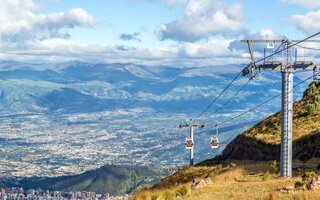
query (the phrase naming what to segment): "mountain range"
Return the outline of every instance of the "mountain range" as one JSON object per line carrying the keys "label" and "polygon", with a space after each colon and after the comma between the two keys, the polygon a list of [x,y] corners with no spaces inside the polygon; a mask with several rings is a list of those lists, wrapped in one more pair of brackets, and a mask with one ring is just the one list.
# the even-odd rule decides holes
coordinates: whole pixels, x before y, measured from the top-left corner
{"label": "mountain range", "polygon": [[[183,145],[185,137],[189,135],[188,130],[177,130],[179,123],[186,118],[194,118],[209,105],[212,101],[242,69],[243,65],[204,66],[185,68],[161,66],[146,66],[130,64],[93,64],[81,62],[73,62],[57,64],[33,64],[5,61],[1,61],[0,66],[0,125],[4,127],[0,137],[4,142],[0,143],[2,151],[7,153],[7,158],[0,150],[0,157],[17,161],[26,160],[27,164],[37,159],[38,164],[48,163],[60,166],[73,164],[64,160],[83,160],[84,156],[65,154],[63,159],[56,160],[57,156],[42,156],[41,160],[33,151],[38,155],[53,154],[59,149],[73,149],[81,151],[83,146],[89,147],[85,162],[98,164],[94,167],[110,164],[123,164],[157,166],[187,164],[189,155]],[[247,77],[239,77],[214,105],[210,107],[200,120],[206,127],[201,130],[196,130],[195,137],[195,161],[197,162],[221,153],[224,148],[234,137],[254,124],[280,109],[280,98],[274,100],[259,110],[255,110],[221,127],[220,148],[216,151],[211,151],[209,143],[210,137],[215,134],[214,124],[228,119],[280,93],[280,73],[265,70],[260,78],[252,81],[231,101],[216,114],[215,111],[239,90],[248,81]],[[301,92],[307,83],[298,86],[295,90],[294,99],[301,99]],[[305,75],[295,76],[295,83],[299,82]],[[27,150],[29,155],[25,154],[23,149]],[[19,153],[14,149],[22,149]]]}

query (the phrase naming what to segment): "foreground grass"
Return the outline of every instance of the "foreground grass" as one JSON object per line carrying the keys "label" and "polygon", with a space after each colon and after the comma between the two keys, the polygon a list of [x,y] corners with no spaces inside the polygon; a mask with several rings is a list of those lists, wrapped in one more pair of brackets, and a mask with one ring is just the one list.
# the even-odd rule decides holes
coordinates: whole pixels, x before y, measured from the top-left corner
{"label": "foreground grass", "polygon": [[[320,199],[320,191],[296,190],[293,192],[284,192],[280,190],[289,186],[294,186],[296,181],[301,181],[301,177],[300,174],[307,170],[308,171],[316,171],[316,164],[320,164],[320,159],[314,158],[305,163],[305,169],[300,172],[296,171],[295,170],[294,177],[290,179],[286,178],[281,178],[277,172],[270,165],[271,161],[260,162],[248,161],[233,161],[237,166],[231,167],[230,162],[212,166],[206,166],[188,167],[165,179],[156,184],[152,188],[143,190],[131,197],[131,200],[166,200],[181,199],[192,200],[196,199],[207,200],[218,199],[216,200],[239,199]],[[203,178],[208,176],[212,178],[212,184],[204,188],[198,189],[193,189],[190,187],[194,178]]]}

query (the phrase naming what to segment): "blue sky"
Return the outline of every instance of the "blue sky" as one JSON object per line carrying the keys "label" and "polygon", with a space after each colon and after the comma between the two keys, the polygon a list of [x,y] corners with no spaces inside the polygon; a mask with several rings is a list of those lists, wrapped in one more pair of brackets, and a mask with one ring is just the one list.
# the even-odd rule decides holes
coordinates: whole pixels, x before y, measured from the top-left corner
{"label": "blue sky", "polygon": [[[90,62],[103,62],[110,63],[115,62],[151,65],[167,65],[179,67],[222,64],[246,63],[249,58],[246,45],[238,43],[239,39],[278,39],[282,38],[295,39],[302,39],[320,30],[320,0],[271,0],[267,1],[233,0],[98,0],[91,1],[84,0],[0,0],[1,4],[0,13],[2,13],[0,33],[0,60],[15,60],[29,62],[63,62],[75,60]],[[262,56],[257,52],[256,56]]]}

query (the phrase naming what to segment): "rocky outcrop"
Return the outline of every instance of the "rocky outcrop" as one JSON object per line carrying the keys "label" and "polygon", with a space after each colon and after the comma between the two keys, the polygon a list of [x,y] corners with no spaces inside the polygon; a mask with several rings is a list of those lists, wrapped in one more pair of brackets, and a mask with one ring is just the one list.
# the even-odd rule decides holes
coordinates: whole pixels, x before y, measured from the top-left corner
{"label": "rocky outcrop", "polygon": [[197,179],[194,180],[192,186],[190,186],[196,189],[205,187],[211,184],[211,178],[209,177],[207,178],[199,180]]}
{"label": "rocky outcrop", "polygon": [[318,177],[313,179],[310,185],[310,189],[313,190],[319,190],[320,188],[320,176]]}

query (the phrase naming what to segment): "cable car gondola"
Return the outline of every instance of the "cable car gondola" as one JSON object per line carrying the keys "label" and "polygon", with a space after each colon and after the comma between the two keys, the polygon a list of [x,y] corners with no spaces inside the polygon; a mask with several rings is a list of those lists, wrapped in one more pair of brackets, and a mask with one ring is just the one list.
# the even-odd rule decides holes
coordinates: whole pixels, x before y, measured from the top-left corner
{"label": "cable car gondola", "polygon": [[211,148],[218,148],[219,146],[219,141],[217,137],[211,137],[211,141],[210,142]]}
{"label": "cable car gondola", "polygon": [[192,149],[193,148],[193,144],[194,144],[191,138],[186,137],[185,144],[186,149]]}
{"label": "cable car gondola", "polygon": [[210,144],[211,148],[218,148],[219,146],[218,131],[218,124],[214,125],[216,126],[216,136],[215,137],[211,137]]}

